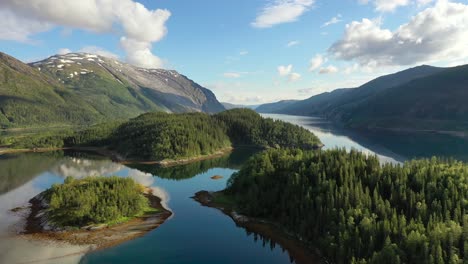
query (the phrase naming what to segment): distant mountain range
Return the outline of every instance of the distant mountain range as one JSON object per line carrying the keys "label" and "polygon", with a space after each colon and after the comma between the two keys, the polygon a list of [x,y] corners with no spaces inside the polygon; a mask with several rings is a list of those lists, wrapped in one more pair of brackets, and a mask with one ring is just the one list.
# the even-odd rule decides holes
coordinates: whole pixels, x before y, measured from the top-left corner
{"label": "distant mountain range", "polygon": [[468,65],[449,68],[441,68],[424,65],[377,78],[357,88],[337,89],[331,92],[324,93],[299,101],[283,101],[259,106],[256,111],[264,113],[273,113],[324,117],[348,127],[368,129],[415,130],[433,130],[464,131],[468,130]]}
{"label": "distant mountain range", "polygon": [[113,59],[91,54],[79,53],[72,53],[64,55],[56,55],[42,61],[26,64],[6,54],[0,52],[0,128],[54,125],[81,125],[116,119],[126,119],[150,111],[181,112],[204,112],[213,113],[225,110],[224,106],[219,102],[211,91],[175,71],[159,69],[149,69],[139,68]]}
{"label": "distant mountain range", "polygon": [[226,102],[221,102],[222,105],[228,110],[240,108],[245,108],[254,110],[260,105],[246,105],[234,104]]}

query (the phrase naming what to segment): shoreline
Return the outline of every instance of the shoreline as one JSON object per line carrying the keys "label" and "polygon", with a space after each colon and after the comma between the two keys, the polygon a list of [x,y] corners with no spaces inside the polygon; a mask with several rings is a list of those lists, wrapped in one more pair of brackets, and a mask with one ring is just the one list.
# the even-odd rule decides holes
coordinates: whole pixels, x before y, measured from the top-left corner
{"label": "shoreline", "polygon": [[192,198],[203,206],[213,208],[219,210],[223,213],[228,216],[240,227],[245,228],[246,231],[255,233],[267,238],[279,245],[284,249],[288,251],[290,258],[294,260],[298,264],[324,263],[317,250],[314,252],[302,242],[282,230],[276,225],[274,223],[259,219],[253,218],[239,214],[227,205],[223,204],[219,204],[213,201],[215,193],[222,193],[222,191],[213,193],[205,191],[199,191]]}
{"label": "shoreline", "polygon": [[62,148],[46,148],[24,149],[0,148],[0,155],[6,154],[25,153],[40,153],[56,151],[63,150],[68,150],[86,152],[90,152],[95,153],[108,158],[117,163],[124,164],[132,164],[155,165],[159,165],[164,167],[168,167],[187,164],[199,161],[211,159],[223,156],[231,152],[235,149],[232,147],[221,149],[211,154],[203,155],[189,158],[171,159],[157,161],[145,160],[137,160],[127,159],[123,158],[120,154],[114,151],[101,147],[64,147]]}
{"label": "shoreline", "polygon": [[46,223],[44,222],[43,213],[44,207],[41,199],[39,198],[40,194],[31,199],[29,207],[30,211],[25,220],[25,225],[22,231],[18,234],[20,238],[35,241],[41,241],[59,243],[64,243],[72,245],[89,247],[87,252],[109,248],[145,235],[149,232],[156,229],[172,216],[172,212],[163,207],[161,203],[161,199],[153,194],[150,188],[147,188],[144,195],[148,198],[151,208],[157,209],[157,212],[148,213],[141,216],[135,217],[123,223],[117,224],[111,226],[99,225],[73,230],[52,231],[45,228]]}

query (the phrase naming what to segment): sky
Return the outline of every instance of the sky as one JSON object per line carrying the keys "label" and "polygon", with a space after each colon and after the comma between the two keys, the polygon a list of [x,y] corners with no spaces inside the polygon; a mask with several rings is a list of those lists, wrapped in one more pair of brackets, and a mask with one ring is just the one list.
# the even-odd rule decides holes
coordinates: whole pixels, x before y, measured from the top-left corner
{"label": "sky", "polygon": [[317,94],[340,88],[356,87],[378,76],[424,64],[444,67],[468,64],[468,0],[451,1],[445,0],[238,0],[234,1],[208,0],[85,0],[75,1],[53,0],[0,0],[0,50],[25,62],[39,61],[52,55],[73,52],[88,52],[116,58],[139,67],[174,69],[200,84],[212,90],[220,101],[241,104],[259,104],[287,99],[304,99]]}

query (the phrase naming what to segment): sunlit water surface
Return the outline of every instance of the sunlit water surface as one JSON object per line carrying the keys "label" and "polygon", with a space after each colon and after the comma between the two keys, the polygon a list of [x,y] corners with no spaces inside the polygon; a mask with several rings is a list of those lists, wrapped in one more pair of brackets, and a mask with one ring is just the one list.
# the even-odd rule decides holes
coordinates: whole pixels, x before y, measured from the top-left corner
{"label": "sunlit water surface", "polygon": [[[249,234],[242,228],[237,227],[232,220],[217,210],[201,206],[190,198],[199,190],[217,191],[224,189],[229,178],[254,152],[247,150],[238,150],[224,157],[171,168],[161,168],[154,166],[125,166],[95,155],[69,152],[33,153],[0,155],[0,263],[160,263],[165,264],[256,263],[291,263],[290,255],[279,246],[271,248],[270,244]],[[166,207],[174,213],[172,217],[160,227],[142,237],[108,249],[87,253],[87,248],[60,244],[29,241],[19,238],[14,233],[22,227],[22,216],[11,212],[10,209],[26,205],[29,199],[56,183],[61,183],[67,177],[80,178],[94,175],[114,175],[133,178],[138,182],[153,188],[157,195],[162,198]],[[325,145],[326,149],[341,147],[349,149],[354,148],[372,155],[376,154],[385,162],[402,162],[408,158],[438,156],[453,157],[467,161],[468,153],[468,145],[465,139],[433,134],[360,134],[339,128],[319,118],[273,115],[265,115],[272,118],[280,119],[303,126],[315,133]],[[222,180],[211,180],[212,175],[222,175]]]}

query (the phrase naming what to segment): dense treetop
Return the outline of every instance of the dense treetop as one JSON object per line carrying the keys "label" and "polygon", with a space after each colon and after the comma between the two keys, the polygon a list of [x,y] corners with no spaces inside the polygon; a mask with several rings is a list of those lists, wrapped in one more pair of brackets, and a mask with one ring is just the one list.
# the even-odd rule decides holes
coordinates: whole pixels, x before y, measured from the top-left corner
{"label": "dense treetop", "polygon": [[237,173],[230,180],[226,193],[234,198],[240,210],[248,215],[270,219],[279,223],[302,239],[319,247],[327,258],[337,263],[463,263],[468,257],[468,165],[457,161],[436,159],[416,160],[400,165],[379,163],[378,157],[363,154],[354,150],[350,152],[343,150],[304,152],[300,150],[268,150],[254,157]]}
{"label": "dense treetop", "polygon": [[98,224],[119,221],[139,215],[149,208],[149,201],[143,194],[143,187],[129,178],[115,177],[90,177],[78,180],[68,177],[63,184],[55,184],[49,189],[45,191],[44,197],[49,204],[49,207],[47,212],[49,219],[59,226],[75,226],[79,227],[92,224]]}
{"label": "dense treetop", "polygon": [[12,146],[19,148],[64,147],[86,146],[101,147],[107,147],[119,153],[123,158],[128,159],[159,160],[188,158],[211,154],[230,147],[244,145],[263,148],[298,147],[306,149],[316,148],[321,144],[318,138],[311,132],[301,127],[286,122],[263,118],[253,110],[241,109],[236,109],[223,112],[216,115],[210,115],[203,113],[170,114],[161,112],[143,114],[138,117],[125,122],[111,122],[93,126],[78,132],[64,131],[20,138]]}

